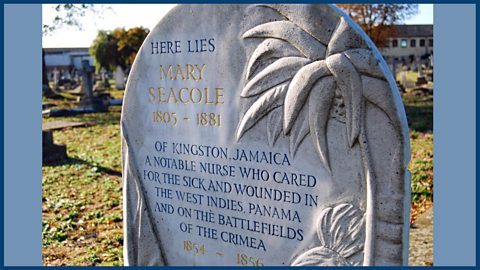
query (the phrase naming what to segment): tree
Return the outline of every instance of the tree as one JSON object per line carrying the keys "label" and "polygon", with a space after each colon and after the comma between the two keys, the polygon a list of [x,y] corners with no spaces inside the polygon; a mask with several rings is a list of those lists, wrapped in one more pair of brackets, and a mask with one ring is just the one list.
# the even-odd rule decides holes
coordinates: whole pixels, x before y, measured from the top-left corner
{"label": "tree", "polygon": [[[80,18],[85,16],[89,12],[99,13],[100,9],[96,7],[92,4],[59,4],[54,7],[57,14],[51,22],[46,23],[42,23],[42,33],[44,36],[52,33],[62,27],[67,26],[74,27],[80,30],[83,28],[79,20]],[[45,53],[42,48],[42,82],[44,95],[48,95],[52,94],[48,84],[47,71],[45,61]]]}
{"label": "tree", "polygon": [[137,53],[139,50],[149,32],[149,30],[145,28],[141,27],[135,27],[126,31],[126,35],[123,35],[121,39],[119,39],[118,48],[122,55],[126,56],[125,61],[128,65],[132,65]]}
{"label": "tree", "polygon": [[118,64],[119,65],[124,68],[133,64],[133,62],[139,49],[149,32],[148,29],[141,27],[136,27],[126,30],[123,28],[118,28],[112,31],[99,31],[95,40],[90,48],[90,53],[95,59],[96,65],[98,69],[104,67],[112,72]]}
{"label": "tree", "polygon": [[117,49],[117,41],[112,34],[107,31],[102,31],[102,30],[98,32],[97,36],[93,42],[92,46],[90,48],[90,53],[94,58],[97,69],[104,67],[109,70],[113,70],[118,63],[118,57],[119,53]]}
{"label": "tree", "polygon": [[391,25],[400,23],[418,13],[418,4],[337,4],[338,7],[344,11],[357,22],[377,46],[385,46],[388,37],[394,34],[394,28],[390,27]]}
{"label": "tree", "polygon": [[43,23],[42,27],[44,36],[45,35],[49,34],[60,28],[65,26],[69,26],[74,27],[80,30],[82,29],[82,25],[79,20],[80,18],[85,16],[88,12],[99,13],[99,9],[92,4],[59,4],[54,7],[57,14],[50,23]]}

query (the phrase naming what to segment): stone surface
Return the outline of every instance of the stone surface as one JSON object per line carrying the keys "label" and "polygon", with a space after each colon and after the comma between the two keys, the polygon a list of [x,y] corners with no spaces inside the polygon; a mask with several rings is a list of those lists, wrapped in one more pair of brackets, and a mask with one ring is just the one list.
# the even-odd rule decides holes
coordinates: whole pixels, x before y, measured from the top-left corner
{"label": "stone surface", "polygon": [[123,70],[120,66],[117,66],[115,72],[115,85],[116,89],[121,90],[125,89],[125,74]]}
{"label": "stone surface", "polygon": [[83,127],[91,125],[93,125],[93,123],[76,122],[64,121],[54,121],[52,122],[48,122],[42,123],[42,131],[47,131],[60,130],[66,128]]}
{"label": "stone surface", "polygon": [[108,81],[107,75],[107,71],[103,66],[100,70],[100,80],[94,87],[94,91],[102,90],[110,88],[110,85]]}
{"label": "stone surface", "polygon": [[54,86],[57,87],[60,80],[60,72],[59,70],[55,68],[53,71],[53,78]]}
{"label": "stone surface", "polygon": [[323,5],[183,5],[175,8],[151,31],[140,50],[130,73],[124,99],[121,119],[124,187],[124,260],[126,265],[399,265],[407,263],[409,216],[409,173],[405,170],[409,159],[408,128],[404,110],[394,79],[374,45],[356,25],[333,6]]}

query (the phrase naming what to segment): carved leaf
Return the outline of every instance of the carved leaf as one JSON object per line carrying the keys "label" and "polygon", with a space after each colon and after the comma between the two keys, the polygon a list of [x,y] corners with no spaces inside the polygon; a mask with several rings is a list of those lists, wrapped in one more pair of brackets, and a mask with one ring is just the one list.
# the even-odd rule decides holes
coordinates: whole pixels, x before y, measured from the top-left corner
{"label": "carved leaf", "polygon": [[298,118],[293,127],[290,136],[290,152],[292,156],[295,156],[297,150],[300,145],[310,131],[308,116],[307,111],[308,113],[308,104],[305,104],[301,110],[299,114]]}
{"label": "carved leaf", "polygon": [[377,78],[384,79],[384,75],[380,68],[379,62],[370,49],[351,49],[343,52],[345,55],[351,62],[360,73]]}
{"label": "carved leaf", "polygon": [[237,133],[237,140],[241,138],[244,133],[263,117],[272,110],[282,105],[284,101],[285,93],[287,88],[287,84],[282,84],[268,91],[255,101],[252,105],[247,111],[240,122],[239,127]]}
{"label": "carved leaf", "polygon": [[275,38],[284,40],[290,43],[294,46],[308,58],[313,60],[322,59],[325,57],[326,47],[311,35],[298,26],[291,22],[286,20],[281,21],[270,22],[256,26],[243,34],[242,38]]}
{"label": "carved leaf", "polygon": [[326,208],[320,213],[317,224],[317,232],[321,245],[307,251],[296,258],[292,263],[293,266],[346,266],[359,265],[362,263],[355,257],[363,251],[364,229],[364,220],[362,212],[350,204],[341,204],[334,207],[330,207]]}
{"label": "carved leaf", "polygon": [[247,79],[249,79],[258,67],[262,65],[262,60],[266,59],[279,58],[290,56],[302,57],[304,55],[289,43],[279,39],[270,38],[263,41],[255,50],[252,54],[249,60],[247,67]]}
{"label": "carved leaf", "polygon": [[318,247],[311,249],[301,255],[293,261],[292,266],[351,266],[341,255],[334,251],[330,249],[323,247]]}
{"label": "carved leaf", "polygon": [[393,101],[392,93],[390,90],[389,84],[385,81],[370,77],[366,76],[362,76],[363,91],[363,95],[365,98],[367,100],[378,107],[385,112],[388,117],[397,131],[401,131],[401,124],[397,115],[396,107]]}
{"label": "carved leaf", "polygon": [[363,99],[362,82],[359,74],[352,64],[344,54],[336,54],[326,58],[326,64],[334,76],[346,105],[346,117],[347,137],[350,147],[352,148],[360,132],[361,126],[361,118],[363,114]]}
{"label": "carved leaf", "polygon": [[341,204],[334,207],[330,207],[323,210],[320,215],[318,221],[317,233],[319,237],[322,246],[333,250],[339,254],[344,258],[348,259],[350,257],[363,250],[363,245],[365,229],[363,213],[359,209],[350,204]]}
{"label": "carved leaf", "polygon": [[260,94],[269,89],[275,86],[292,78],[299,69],[311,61],[307,59],[302,57],[283,57],[273,63],[264,69],[248,82],[242,91],[241,96],[246,97],[254,96]]}
{"label": "carved leaf", "polygon": [[326,169],[331,173],[326,133],[327,133],[327,125],[331,108],[335,94],[336,83],[333,77],[325,77],[317,82],[313,88],[309,100],[309,119],[311,135],[316,150],[319,155],[321,161]]}
{"label": "carved leaf", "polygon": [[333,9],[326,7],[313,8],[309,5],[296,5],[274,4],[258,4],[258,6],[271,8],[285,17],[303,29],[325,45],[329,43],[331,37],[340,19]]}
{"label": "carved leaf", "polygon": [[305,103],[312,87],[317,81],[320,78],[331,74],[324,60],[311,63],[301,68],[293,78],[288,89],[284,109],[284,133],[288,135],[302,107]]}
{"label": "carved leaf", "polygon": [[268,138],[269,144],[272,148],[273,146],[280,135],[282,130],[283,117],[282,116],[283,111],[281,107],[277,108],[276,108],[269,113],[267,123]]}
{"label": "carved leaf", "polygon": [[334,54],[343,52],[349,49],[356,48],[368,48],[367,44],[363,38],[352,28],[346,20],[342,17],[328,45],[328,48],[326,54],[327,57]]}

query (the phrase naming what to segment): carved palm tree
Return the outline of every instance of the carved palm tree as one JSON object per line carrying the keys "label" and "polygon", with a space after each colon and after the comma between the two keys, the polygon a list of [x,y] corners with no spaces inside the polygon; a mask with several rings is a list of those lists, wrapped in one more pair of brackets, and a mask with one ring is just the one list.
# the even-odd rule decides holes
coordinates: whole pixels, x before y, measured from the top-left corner
{"label": "carved palm tree", "polygon": [[243,39],[260,38],[264,39],[251,55],[246,68],[246,76],[247,82],[240,95],[245,98],[257,98],[240,121],[237,131],[237,140],[261,119],[268,115],[267,129],[269,142],[272,146],[282,132],[290,138],[290,151],[293,156],[304,138],[310,133],[312,139],[319,157],[326,170],[331,173],[331,169],[327,144],[327,123],[333,117],[346,124],[346,135],[349,147],[359,144],[361,153],[366,187],[365,234],[363,265],[373,265],[375,238],[376,179],[371,160],[365,126],[365,102],[367,101],[384,111],[397,131],[401,130],[391,94],[389,85],[374,53],[362,36],[354,30],[344,17],[337,15],[325,14],[320,28],[310,23],[309,18],[310,12],[300,7],[290,7],[283,5],[260,5],[274,10],[282,16],[283,20],[264,23],[254,27],[243,34]]}

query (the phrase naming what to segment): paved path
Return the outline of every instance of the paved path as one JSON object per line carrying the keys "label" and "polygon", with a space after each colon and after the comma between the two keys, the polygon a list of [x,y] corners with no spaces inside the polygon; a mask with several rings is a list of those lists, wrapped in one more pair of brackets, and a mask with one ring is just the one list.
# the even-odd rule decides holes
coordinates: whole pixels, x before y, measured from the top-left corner
{"label": "paved path", "polygon": [[433,266],[433,206],[424,213],[418,217],[414,225],[410,230],[409,260],[409,266]]}

